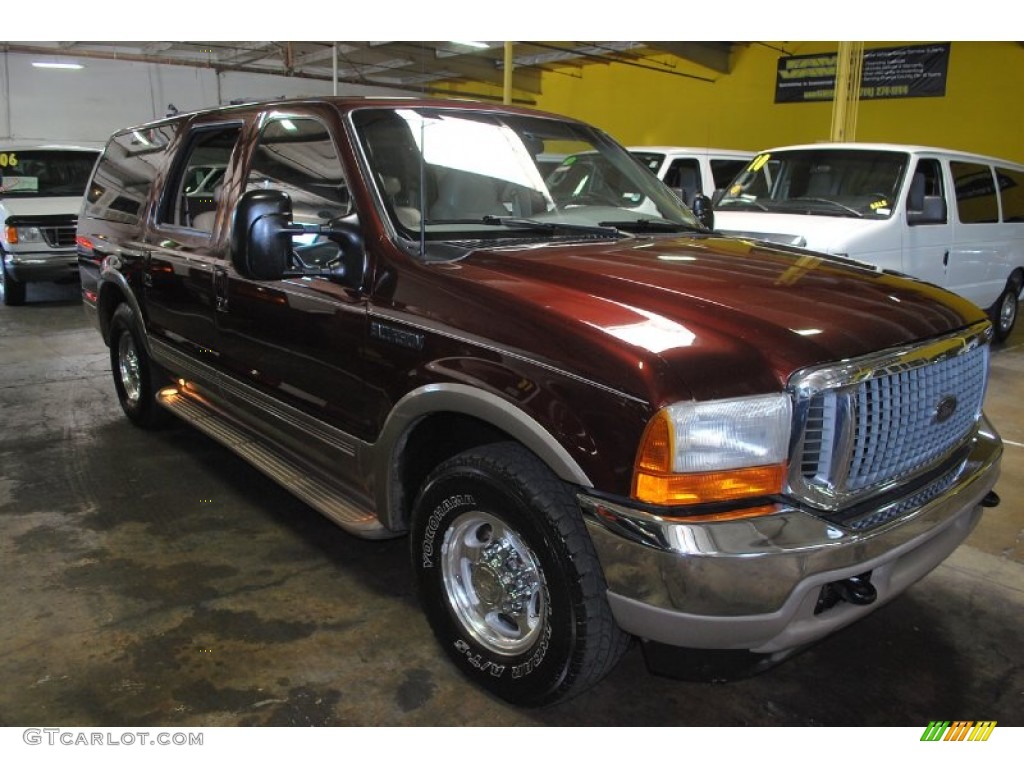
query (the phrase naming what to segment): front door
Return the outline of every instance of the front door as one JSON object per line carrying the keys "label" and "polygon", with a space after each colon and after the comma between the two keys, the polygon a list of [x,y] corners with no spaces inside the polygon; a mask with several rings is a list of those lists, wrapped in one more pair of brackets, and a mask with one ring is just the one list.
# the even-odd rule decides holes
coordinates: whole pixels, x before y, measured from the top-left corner
{"label": "front door", "polygon": [[[234,376],[225,383],[226,394],[239,414],[271,432],[273,439],[328,471],[355,476],[351,460],[357,438],[370,439],[371,412],[360,354],[367,337],[367,302],[354,269],[351,284],[309,274],[311,268],[328,268],[345,255],[340,244],[312,232],[293,238],[296,276],[276,281],[258,281],[241,276],[229,265],[215,276],[220,352]],[[328,124],[314,114],[274,112],[261,128],[241,192],[258,188],[284,190],[292,201],[293,221],[313,227],[352,214],[347,183]]]}

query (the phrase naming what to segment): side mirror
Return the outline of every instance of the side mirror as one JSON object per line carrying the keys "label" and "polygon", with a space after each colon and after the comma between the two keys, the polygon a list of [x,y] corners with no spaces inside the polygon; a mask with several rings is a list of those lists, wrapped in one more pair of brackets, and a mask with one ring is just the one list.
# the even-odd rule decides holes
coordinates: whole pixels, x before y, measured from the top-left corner
{"label": "side mirror", "polygon": [[711,200],[704,194],[698,193],[694,198],[691,208],[700,223],[706,228],[710,230],[714,230],[714,214]]}
{"label": "side mirror", "polygon": [[292,210],[290,196],[278,190],[258,189],[244,193],[236,206],[231,226],[230,245],[232,262],[236,270],[243,276],[258,280],[272,280],[281,279],[287,271],[289,257],[292,251],[292,236],[297,231],[292,222]]}
{"label": "side mirror", "polygon": [[907,210],[907,221],[910,226],[926,224],[945,224],[947,219],[947,212],[945,200],[942,196],[924,196],[922,202],[922,210]]}

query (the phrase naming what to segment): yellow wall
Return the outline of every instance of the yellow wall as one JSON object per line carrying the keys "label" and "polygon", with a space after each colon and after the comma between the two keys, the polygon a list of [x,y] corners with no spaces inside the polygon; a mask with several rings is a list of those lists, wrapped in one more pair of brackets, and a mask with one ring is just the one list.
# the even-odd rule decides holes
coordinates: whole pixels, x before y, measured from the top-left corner
{"label": "yellow wall", "polygon": [[[710,82],[659,73],[622,64],[595,64],[542,74],[542,96],[534,96],[537,108],[582,119],[604,129],[624,144],[660,144],[712,146],[755,150],[777,145],[827,140],[831,129],[831,102],[774,104],[777,59],[781,56],[836,52],[837,42],[737,43],[731,74],[725,75],[668,55],[654,56],[654,61],[669,64],[679,72],[714,80]],[[1016,42],[952,42],[945,97],[866,100],[859,104],[856,140],[924,144],[982,153],[1024,162],[1024,98],[1024,46]],[[888,47],[904,43],[874,42],[865,47]]]}

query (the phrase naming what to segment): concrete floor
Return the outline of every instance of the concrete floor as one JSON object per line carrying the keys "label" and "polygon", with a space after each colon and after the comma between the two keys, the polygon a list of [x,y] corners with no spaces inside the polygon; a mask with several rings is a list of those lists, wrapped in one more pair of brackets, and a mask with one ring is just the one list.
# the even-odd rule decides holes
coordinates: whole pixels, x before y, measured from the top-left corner
{"label": "concrete floor", "polygon": [[74,287],[30,287],[27,306],[0,309],[0,625],[0,726],[455,725],[924,726],[933,719],[997,720],[1000,726],[1024,726],[1024,408],[1020,396],[1024,367],[1024,324],[994,355],[986,410],[1007,442],[999,493],[1003,501],[949,560],[892,604],[759,677],[726,684],[688,683],[650,676],[636,647],[591,695],[543,711],[519,711],[479,691],[454,670],[436,646],[412,592],[406,540],[375,543],[352,539],[230,453],[183,424],[152,434],[130,427],[116,403],[105,346],[83,315]]}

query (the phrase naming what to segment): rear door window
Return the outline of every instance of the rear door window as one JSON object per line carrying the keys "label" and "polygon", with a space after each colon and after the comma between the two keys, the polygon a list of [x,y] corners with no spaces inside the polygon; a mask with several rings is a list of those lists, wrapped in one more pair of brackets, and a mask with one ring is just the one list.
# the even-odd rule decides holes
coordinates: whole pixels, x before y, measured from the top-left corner
{"label": "rear door window", "polygon": [[184,157],[175,170],[168,184],[158,214],[158,223],[195,229],[204,232],[212,232],[219,196],[219,181],[230,164],[233,152],[241,134],[242,126],[239,122],[227,125],[205,126],[194,129],[189,137]]}
{"label": "rear door window", "polygon": [[998,204],[992,170],[988,165],[976,163],[950,161],[950,167],[953,177],[959,220],[964,224],[987,223],[995,223],[999,221]]}

